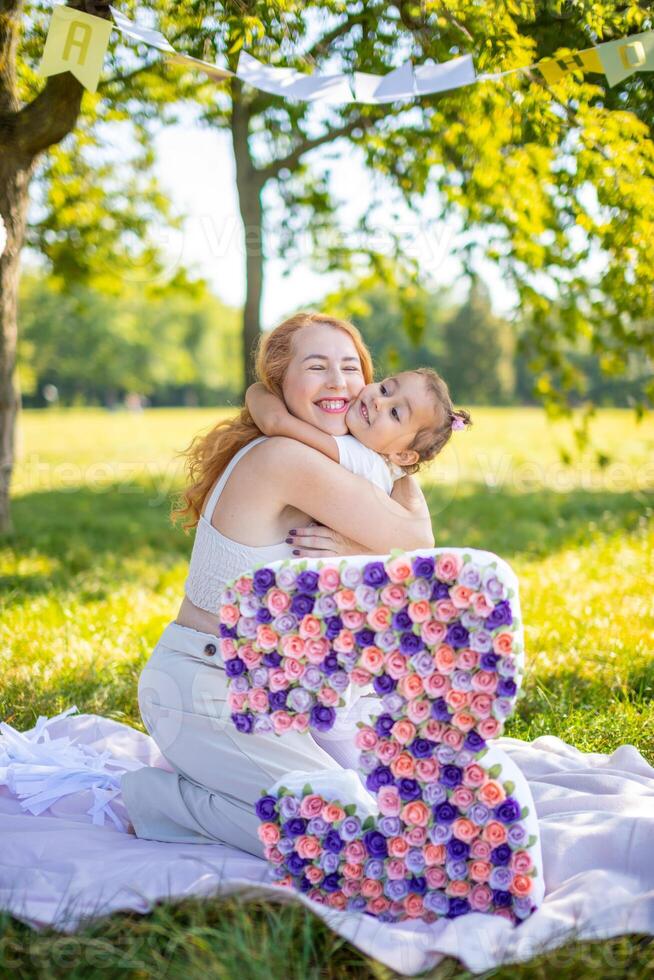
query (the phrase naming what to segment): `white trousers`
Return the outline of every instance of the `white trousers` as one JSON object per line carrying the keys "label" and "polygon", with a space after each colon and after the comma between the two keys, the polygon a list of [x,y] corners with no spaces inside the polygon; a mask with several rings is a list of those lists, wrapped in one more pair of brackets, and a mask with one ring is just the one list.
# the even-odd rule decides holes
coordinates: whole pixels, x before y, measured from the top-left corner
{"label": "white trousers", "polygon": [[357,751],[354,746],[357,719],[368,720],[371,712],[381,713],[381,701],[365,689],[348,688],[345,695],[347,707],[339,711],[337,727],[322,735],[290,731],[280,735],[239,733],[231,720],[227,696],[227,679],[216,636],[173,623],[167,626],[139,678],[138,695],[140,712],[146,728],[175,772],[147,766],[122,776],[122,790],[126,808],[138,837],[170,842],[205,843],[210,839],[231,845],[263,858],[263,847],[256,834],[260,822],[253,808],[260,795],[285,774],[297,770],[309,773],[328,770],[356,769]]}

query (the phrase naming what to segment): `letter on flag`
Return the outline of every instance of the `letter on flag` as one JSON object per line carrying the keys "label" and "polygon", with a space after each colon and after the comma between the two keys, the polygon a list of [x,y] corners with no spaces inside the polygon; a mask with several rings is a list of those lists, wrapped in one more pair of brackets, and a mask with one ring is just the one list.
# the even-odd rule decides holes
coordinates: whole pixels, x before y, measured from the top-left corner
{"label": "letter on flag", "polygon": [[50,25],[39,70],[41,74],[47,77],[67,71],[71,72],[87,90],[95,92],[101,72],[104,58],[113,26],[111,22],[62,5],[54,6]]}

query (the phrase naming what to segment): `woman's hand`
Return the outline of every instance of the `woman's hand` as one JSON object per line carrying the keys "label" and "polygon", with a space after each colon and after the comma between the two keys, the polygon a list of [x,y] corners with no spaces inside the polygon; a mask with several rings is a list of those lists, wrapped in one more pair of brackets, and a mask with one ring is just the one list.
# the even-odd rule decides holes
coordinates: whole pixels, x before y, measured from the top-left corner
{"label": "woman's hand", "polygon": [[375,554],[375,552],[330,528],[319,524],[312,524],[306,527],[294,529],[287,538],[293,545],[293,557],[315,557],[326,558],[336,556],[343,556],[367,554]]}

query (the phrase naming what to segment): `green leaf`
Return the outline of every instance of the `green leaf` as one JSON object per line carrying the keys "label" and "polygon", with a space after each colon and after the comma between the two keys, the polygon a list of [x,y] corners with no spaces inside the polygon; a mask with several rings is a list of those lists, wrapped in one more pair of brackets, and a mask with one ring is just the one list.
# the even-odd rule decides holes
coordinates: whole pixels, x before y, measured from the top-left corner
{"label": "green leaf", "polygon": [[304,796],[311,795],[313,792],[311,785],[307,782],[303,787],[302,791],[302,795]]}
{"label": "green leaf", "polygon": [[527,842],[526,847],[528,848],[533,847],[536,843],[538,839],[536,835],[530,835]]}
{"label": "green leaf", "polygon": [[515,788],[515,783],[509,780],[502,784],[505,791],[507,795],[511,795]]}
{"label": "green leaf", "polygon": [[344,806],[344,810],[347,815],[350,816],[354,815],[356,812],[356,804],[352,803]]}
{"label": "green leaf", "polygon": [[493,779],[497,779],[500,774],[502,770],[502,766],[499,762],[491,767],[488,771],[489,777]]}
{"label": "green leaf", "polygon": [[286,787],[284,786],[280,786],[278,790],[278,794],[279,796],[284,795],[288,795],[292,792]]}
{"label": "green leaf", "polygon": [[368,815],[365,819],[362,824],[362,829],[365,830],[372,829],[375,824],[375,819],[372,815]]}
{"label": "green leaf", "polygon": [[529,808],[525,806],[524,808],[523,806],[520,812],[520,815],[523,819],[528,816],[529,812]]}

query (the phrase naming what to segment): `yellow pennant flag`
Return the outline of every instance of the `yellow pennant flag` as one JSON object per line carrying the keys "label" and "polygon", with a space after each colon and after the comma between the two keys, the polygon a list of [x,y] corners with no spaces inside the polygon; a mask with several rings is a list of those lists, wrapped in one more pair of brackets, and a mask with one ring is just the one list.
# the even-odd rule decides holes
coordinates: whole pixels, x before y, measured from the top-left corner
{"label": "yellow pennant flag", "polygon": [[549,84],[557,82],[569,72],[579,70],[604,74],[604,68],[596,48],[590,48],[560,56],[560,58],[548,58],[536,63],[535,67]]}
{"label": "yellow pennant flag", "polygon": [[613,86],[638,71],[654,71],[654,31],[649,31],[597,46],[597,51],[601,60],[609,85]]}
{"label": "yellow pennant flag", "polygon": [[86,89],[92,92],[96,91],[102,68],[104,58],[113,26],[112,22],[60,5],[54,8],[41,62],[39,68],[40,73],[46,77],[68,71],[72,73]]}

